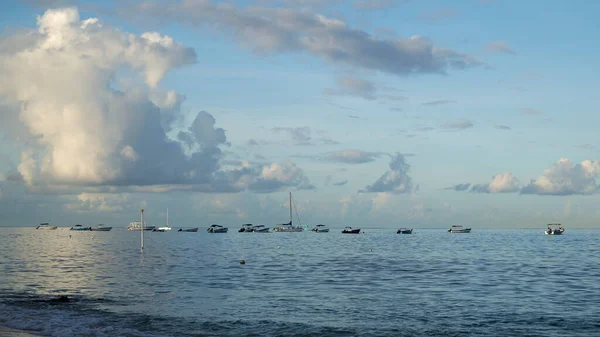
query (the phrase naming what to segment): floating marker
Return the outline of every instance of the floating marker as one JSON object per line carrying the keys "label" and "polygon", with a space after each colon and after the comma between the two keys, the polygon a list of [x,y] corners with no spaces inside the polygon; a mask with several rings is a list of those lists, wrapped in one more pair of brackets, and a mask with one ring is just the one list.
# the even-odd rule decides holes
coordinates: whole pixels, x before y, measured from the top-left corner
{"label": "floating marker", "polygon": [[240,260],[240,264],[244,265],[245,264],[245,260]]}
{"label": "floating marker", "polygon": [[374,250],[371,249],[368,251],[372,252]]}
{"label": "floating marker", "polygon": [[277,249],[280,249],[280,246],[278,246]]}

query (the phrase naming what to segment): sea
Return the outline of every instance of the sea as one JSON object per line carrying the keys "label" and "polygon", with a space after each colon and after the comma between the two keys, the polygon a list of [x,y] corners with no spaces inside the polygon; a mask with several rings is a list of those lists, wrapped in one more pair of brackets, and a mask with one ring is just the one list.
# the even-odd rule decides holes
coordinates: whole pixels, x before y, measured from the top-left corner
{"label": "sea", "polygon": [[[330,233],[238,233],[235,227],[224,234],[178,232],[144,232],[144,251],[140,251],[141,233],[115,227],[111,232],[69,231],[67,227],[52,231],[0,227],[0,326],[31,331],[40,336],[449,336],[600,336],[600,229],[567,229],[563,236],[546,236],[543,227],[533,229],[475,229],[469,234],[448,233],[445,229],[415,229],[412,235],[399,235],[394,228],[363,228],[362,235],[341,234],[342,228],[332,228]],[[68,302],[56,301],[66,295]]]}

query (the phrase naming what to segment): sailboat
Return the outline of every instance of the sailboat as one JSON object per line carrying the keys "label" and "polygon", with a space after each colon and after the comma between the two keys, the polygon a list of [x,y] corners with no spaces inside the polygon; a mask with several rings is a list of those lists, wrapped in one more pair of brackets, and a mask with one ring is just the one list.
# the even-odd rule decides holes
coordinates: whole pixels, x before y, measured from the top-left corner
{"label": "sailboat", "polygon": [[[300,225],[299,225],[295,227],[293,226],[292,215],[292,194],[290,191],[289,196],[289,203],[290,219],[289,223],[281,224],[277,224],[274,229],[273,231],[276,232],[302,232],[304,228]],[[296,213],[297,215],[297,211],[296,209]]]}
{"label": "sailboat", "polygon": [[152,231],[162,232],[169,231],[173,228],[169,227],[169,226],[168,207],[166,216],[167,222],[166,226],[162,227],[157,228],[159,229],[155,229]]}

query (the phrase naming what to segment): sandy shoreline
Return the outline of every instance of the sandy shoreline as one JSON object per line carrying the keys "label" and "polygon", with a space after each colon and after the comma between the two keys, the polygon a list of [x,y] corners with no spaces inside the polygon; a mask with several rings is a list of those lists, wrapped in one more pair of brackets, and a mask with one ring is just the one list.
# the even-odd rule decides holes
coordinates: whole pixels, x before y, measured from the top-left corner
{"label": "sandy shoreline", "polygon": [[10,337],[36,337],[43,336],[40,334],[35,334],[38,332],[33,331],[21,330],[9,328],[1,326],[0,327],[0,336],[5,337],[3,336]]}

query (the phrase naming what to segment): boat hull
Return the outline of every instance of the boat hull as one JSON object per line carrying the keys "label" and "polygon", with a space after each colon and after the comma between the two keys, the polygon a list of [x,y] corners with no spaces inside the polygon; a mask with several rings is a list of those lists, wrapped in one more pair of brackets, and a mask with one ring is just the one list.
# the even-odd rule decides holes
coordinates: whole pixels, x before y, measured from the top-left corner
{"label": "boat hull", "polygon": [[111,231],[112,229],[112,227],[92,227],[88,230],[93,231]]}
{"label": "boat hull", "polygon": [[38,226],[37,228],[36,226],[36,229],[41,230],[56,230],[57,228],[57,226],[42,227]]}
{"label": "boat hull", "polygon": [[471,231],[471,229],[451,229],[449,230],[448,231],[448,232],[453,233],[470,233]]}
{"label": "boat hull", "polygon": [[547,235],[562,235],[564,231],[565,230],[559,231],[550,231],[546,230],[545,233]]}
{"label": "boat hull", "polygon": [[412,234],[412,229],[408,230],[399,230],[398,229],[397,234]]}
{"label": "boat hull", "polygon": [[329,232],[329,229],[314,229],[310,231],[313,231],[311,232],[321,233],[325,233]]}
{"label": "boat hull", "polygon": [[179,229],[178,232],[197,232],[199,228],[192,228],[190,229]]}
{"label": "boat hull", "polygon": [[70,230],[73,231],[89,231],[90,229],[90,227],[71,227]]}
{"label": "boat hull", "polygon": [[274,232],[303,232],[303,228],[276,228],[275,227]]}
{"label": "boat hull", "polygon": [[343,230],[342,233],[345,234],[358,234],[360,233],[360,229],[352,229],[350,230]]}

